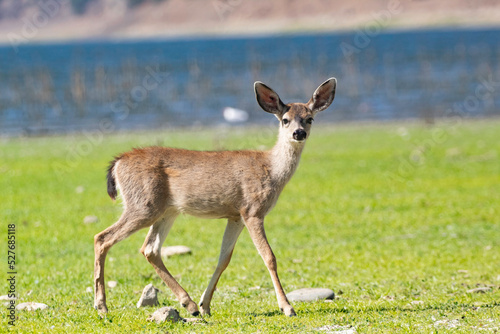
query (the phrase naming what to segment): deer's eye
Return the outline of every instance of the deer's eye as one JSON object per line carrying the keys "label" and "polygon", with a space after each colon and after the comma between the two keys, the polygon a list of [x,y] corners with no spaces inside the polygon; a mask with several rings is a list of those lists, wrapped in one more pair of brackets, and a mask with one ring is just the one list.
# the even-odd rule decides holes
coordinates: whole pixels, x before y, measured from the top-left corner
{"label": "deer's eye", "polygon": [[287,125],[289,122],[289,120],[285,118],[285,119],[282,120],[283,124],[283,125]]}
{"label": "deer's eye", "polygon": [[308,118],[306,121],[307,124],[313,124],[311,123],[315,120],[312,118]]}

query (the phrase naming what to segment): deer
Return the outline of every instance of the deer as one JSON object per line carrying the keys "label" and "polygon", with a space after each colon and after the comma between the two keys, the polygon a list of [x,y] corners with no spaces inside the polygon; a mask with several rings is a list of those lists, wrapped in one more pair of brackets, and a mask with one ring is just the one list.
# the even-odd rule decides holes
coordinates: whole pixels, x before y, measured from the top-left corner
{"label": "deer", "polygon": [[[104,278],[105,258],[111,247],[139,230],[150,227],[140,251],[176,297],[181,306],[194,316],[210,315],[210,304],[219,279],[229,263],[237,240],[245,226],[255,246],[270,274],[280,310],[287,316],[295,316],[296,312],[289,302],[278,277],[276,258],[268,242],[264,227],[264,219],[275,205],[280,194],[296,170],[306,141],[310,134],[313,117],[319,112],[328,108],[334,99],[337,80],[332,77],[324,82],[316,89],[308,102],[284,104],[276,92],[260,81],[254,83],[256,100],[263,110],[274,115],[279,121],[278,141],[270,150],[200,151],[155,146],[135,149],[116,156],[107,169],[107,191],[112,200],[116,199],[120,189],[123,206],[123,211],[118,221],[94,236],[95,261],[94,266],[94,286],[95,290],[94,307],[100,315],[107,313]],[[198,306],[175,279],[165,266],[161,257],[161,248],[176,218],[179,214],[186,214],[201,218],[228,220],[223,236],[218,263]]]}

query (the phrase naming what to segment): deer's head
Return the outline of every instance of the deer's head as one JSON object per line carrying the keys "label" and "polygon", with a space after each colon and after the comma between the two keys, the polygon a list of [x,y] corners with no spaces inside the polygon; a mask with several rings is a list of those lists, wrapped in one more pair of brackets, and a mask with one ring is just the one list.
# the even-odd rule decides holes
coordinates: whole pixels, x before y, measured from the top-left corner
{"label": "deer's head", "polygon": [[291,142],[298,143],[303,143],[308,138],[314,117],[317,113],[328,108],[334,99],[337,82],[335,78],[330,78],[319,86],[313,94],[310,100],[306,103],[294,103],[284,104],[276,92],[262,82],[257,81],[254,85],[256,97],[259,104],[264,111],[274,114],[280,122],[280,136],[283,136]]}

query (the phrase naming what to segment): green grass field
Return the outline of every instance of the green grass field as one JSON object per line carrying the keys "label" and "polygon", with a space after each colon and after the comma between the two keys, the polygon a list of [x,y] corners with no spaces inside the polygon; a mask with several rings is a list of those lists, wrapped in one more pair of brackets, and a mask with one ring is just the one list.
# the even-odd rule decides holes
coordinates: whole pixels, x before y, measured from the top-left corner
{"label": "green grass field", "polygon": [[[134,147],[154,144],[195,149],[231,149],[271,147],[278,131],[269,125],[263,129],[170,130],[127,134],[0,139],[0,190],[2,239],[7,240],[7,224],[16,225],[16,288],[20,302],[30,301],[46,303],[50,308],[33,312],[19,311],[15,327],[9,326],[4,316],[1,331],[59,333],[193,332],[198,333],[246,332],[251,333],[322,333],[316,329],[325,326],[353,326],[358,333],[499,332],[500,326],[500,119],[442,122],[433,126],[411,123],[316,125],[304,151],[299,168],[266,221],[266,231],[277,258],[280,277],[286,292],[305,287],[325,287],[341,293],[333,302],[293,303],[298,316],[288,319],[279,312],[270,277],[247,232],[243,232],[236,246],[232,262],[222,277],[212,302],[212,315],[205,324],[168,323],[159,325],[145,320],[156,308],[135,308],[143,287],[151,282],[163,292],[159,296],[160,306],[175,306],[184,318],[188,316],[139,251],[147,231],[143,230],[113,247],[106,261],[106,280],[118,281],[117,287],[107,290],[109,315],[101,320],[93,309],[93,294],[85,290],[93,285],[93,236],[116,221],[121,212],[120,204],[111,202],[106,192],[105,169],[112,156]],[[166,241],[166,245],[188,245],[194,254],[165,260],[166,265],[195,301],[199,300],[216,265],[225,222],[183,216],[178,219]],[[83,224],[86,215],[98,215],[99,223]],[[7,243],[2,242],[4,258],[3,272],[7,272]],[[485,293],[471,293],[467,290],[486,286],[492,289]],[[7,294],[8,285],[3,279],[1,295]]]}

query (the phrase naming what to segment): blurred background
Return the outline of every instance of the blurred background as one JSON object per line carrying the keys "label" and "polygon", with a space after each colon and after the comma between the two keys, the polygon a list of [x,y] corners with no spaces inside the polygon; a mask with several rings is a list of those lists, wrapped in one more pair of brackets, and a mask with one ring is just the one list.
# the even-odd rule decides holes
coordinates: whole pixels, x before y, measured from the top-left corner
{"label": "blurred background", "polygon": [[212,0],[0,0],[0,133],[9,137],[83,131],[112,131],[183,126],[262,123],[274,119],[260,110],[254,98],[253,81],[260,80],[273,87],[285,102],[306,102],[316,87],[329,77],[335,76],[339,82],[334,107],[320,116],[323,121],[376,121],[416,119],[429,124],[442,117],[492,117],[500,114],[500,2],[493,0],[373,0],[353,1],[327,0]]}

